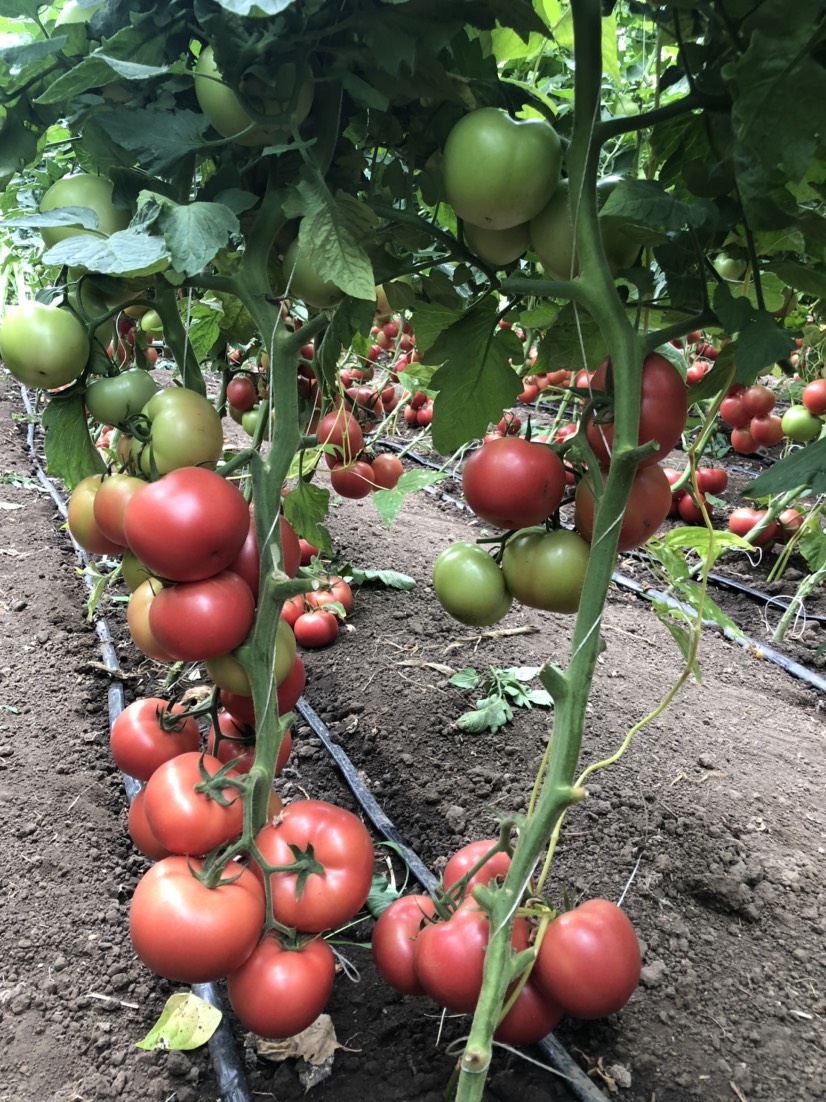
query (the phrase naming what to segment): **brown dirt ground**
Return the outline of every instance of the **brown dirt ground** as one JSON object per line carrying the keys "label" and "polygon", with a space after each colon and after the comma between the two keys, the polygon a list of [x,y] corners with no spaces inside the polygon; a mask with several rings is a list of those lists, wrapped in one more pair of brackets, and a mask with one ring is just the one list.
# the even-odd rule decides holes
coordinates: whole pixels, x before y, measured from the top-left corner
{"label": "brown dirt ground", "polygon": [[[826,1097],[824,915],[824,696],[709,630],[701,650],[702,684],[689,683],[669,710],[641,733],[624,760],[589,783],[589,799],[569,816],[550,883],[551,897],[621,896],[644,946],[643,983],[623,1012],[601,1023],[564,1022],[557,1035],[603,1090],[629,1102],[705,1100],[795,1102]],[[176,986],[152,977],[132,954],[127,928],[129,897],[146,864],[128,842],[123,784],[108,754],[107,674],[100,669],[99,639],[85,618],[85,592],[60,515],[31,475],[17,388],[0,380],[0,905],[2,912],[0,1102],[91,1102],[114,1099],[196,1102],[220,1097],[210,1053],[145,1053],[135,1048]],[[330,518],[335,547],[358,567],[395,567],[417,578],[412,594],[365,587],[357,594],[354,614],[334,647],[305,656],[310,676],[306,695],[406,840],[436,873],[457,846],[494,831],[498,812],[522,810],[546,737],[547,713],[522,711],[497,735],[458,735],[452,724],[472,700],[424,662],[476,667],[538,664],[552,654],[564,661],[571,626],[565,619],[515,607],[500,626],[532,629],[527,635],[484,637],[462,628],[441,613],[429,585],[429,569],[439,548],[479,532],[467,517],[433,496],[419,493],[407,503],[391,531],[383,528],[370,501],[337,503]],[[336,1100],[441,1100],[455,1058],[447,1050],[465,1023],[449,1019],[440,1035],[436,1006],[394,994],[377,979],[366,950],[347,948],[360,982],[338,981],[329,1008],[340,1043],[331,1076],[311,1093]],[[657,704],[680,668],[675,645],[643,601],[616,589],[608,603],[583,761],[612,752],[630,726]],[[285,799],[304,792],[357,807],[318,739],[300,724],[293,760],[280,784]],[[496,1054],[485,1097],[516,1102],[570,1097],[557,1079],[516,1055]],[[229,1015],[254,1099],[303,1097],[297,1062],[264,1061]],[[127,700],[156,691],[163,671],[138,656],[121,632],[122,603],[109,600],[105,611],[116,637]],[[717,591],[714,596],[760,643],[768,640],[760,609]],[[786,651],[813,665],[826,631],[811,621]]]}

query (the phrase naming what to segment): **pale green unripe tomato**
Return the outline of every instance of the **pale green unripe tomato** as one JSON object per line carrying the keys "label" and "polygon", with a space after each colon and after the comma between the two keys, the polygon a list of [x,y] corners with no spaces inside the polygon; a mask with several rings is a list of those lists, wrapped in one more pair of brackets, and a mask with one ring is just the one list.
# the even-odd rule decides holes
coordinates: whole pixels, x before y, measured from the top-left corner
{"label": "pale green unripe tomato", "polygon": [[105,0],[101,0],[93,5],[81,8],[75,0],[70,0],[58,15],[55,21],[55,27],[72,24],[86,23],[96,11],[104,6]]}
{"label": "pale green unripe tomato", "polygon": [[[256,122],[247,112],[233,89],[223,82],[222,75],[215,62],[212,46],[206,46],[201,52],[195,67],[195,93],[201,108],[219,134],[247,147],[259,147],[271,144],[289,132],[289,128],[281,121],[272,125],[252,125]],[[251,102],[258,105],[263,115],[282,115],[290,105],[296,80],[301,80],[295,107],[295,123],[300,124],[308,116],[314,97],[314,82],[310,70],[299,73],[293,63],[286,63],[281,66],[269,85],[255,78],[245,82],[243,90]]]}
{"label": "pale green unripe tomato", "polygon": [[126,228],[131,220],[129,211],[115,207],[112,201],[113,183],[104,177],[83,173],[78,173],[60,178],[48,189],[40,203],[41,213],[64,207],[88,208],[94,211],[98,219],[97,230],[85,229],[79,226],[41,227],[41,235],[48,248],[66,238],[80,234],[109,235]]}
{"label": "pale green unripe tomato", "polygon": [[562,529],[551,531],[536,527],[517,532],[506,544],[502,559],[502,570],[508,589],[517,600],[528,606],[552,612],[572,614],[578,610],[590,555],[590,544],[575,532]]}
{"label": "pale green unripe tomato", "polygon": [[458,216],[466,222],[486,229],[505,230],[527,222],[537,214],[550,199],[559,183],[562,157],[560,139],[551,125],[542,119],[515,120],[501,109],[489,107],[471,111],[454,126],[445,143],[442,168],[446,197]]}
{"label": "pale green unripe tomato", "polygon": [[502,572],[497,564],[483,548],[474,543],[458,542],[443,550],[435,560],[432,573],[432,583],[440,604],[449,614],[462,623],[471,626],[487,626],[498,622],[508,612],[513,598],[507,590]]}
{"label": "pale green unripe tomato", "polygon": [[530,246],[529,223],[525,223],[503,230],[492,230],[476,226],[471,223],[464,223],[465,240],[472,251],[482,260],[493,267],[498,268],[504,267],[512,263],[524,254]]}
{"label": "pale green unripe tomato", "polygon": [[0,325],[0,357],[11,374],[24,385],[46,389],[54,389],[72,383],[83,371],[89,358],[90,346],[84,325],[68,310],[28,300],[18,305],[9,306]]}
{"label": "pale green unripe tomato", "polygon": [[334,306],[344,298],[344,293],[335,283],[322,279],[299,249],[297,237],[286,250],[283,262],[283,278],[285,291],[289,280],[289,298],[300,298],[305,303],[318,309],[324,309]]}

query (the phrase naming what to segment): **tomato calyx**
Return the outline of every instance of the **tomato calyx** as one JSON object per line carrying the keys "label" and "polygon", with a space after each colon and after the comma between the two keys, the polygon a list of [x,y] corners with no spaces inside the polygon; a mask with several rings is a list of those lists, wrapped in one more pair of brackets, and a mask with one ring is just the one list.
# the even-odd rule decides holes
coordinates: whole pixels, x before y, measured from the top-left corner
{"label": "tomato calyx", "polygon": [[[203,794],[223,807],[229,807],[238,800],[246,785],[244,780],[227,774],[234,773],[232,762],[223,764],[221,768],[213,773],[209,773],[204,765],[202,753],[199,769],[202,780],[193,787],[195,791]],[[227,788],[237,788],[239,794],[228,799],[222,791]]]}

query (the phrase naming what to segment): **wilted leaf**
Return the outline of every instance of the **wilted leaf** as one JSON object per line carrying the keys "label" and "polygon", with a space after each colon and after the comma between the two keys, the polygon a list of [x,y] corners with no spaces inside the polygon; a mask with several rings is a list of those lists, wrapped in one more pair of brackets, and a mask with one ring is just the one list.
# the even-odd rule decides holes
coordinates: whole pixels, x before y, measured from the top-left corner
{"label": "wilted leaf", "polygon": [[217,1029],[222,1017],[221,1011],[209,1003],[191,993],[175,993],[167,1001],[159,1019],[147,1035],[140,1041],[136,1043],[136,1047],[149,1050],[160,1049],[187,1051],[200,1047],[208,1041]]}
{"label": "wilted leaf", "polygon": [[282,1040],[270,1040],[259,1037],[256,1041],[256,1047],[259,1055],[266,1059],[277,1062],[293,1058],[300,1058],[312,1065],[321,1065],[331,1057],[337,1049],[342,1047],[337,1040],[332,1020],[328,1014],[321,1014],[308,1028],[293,1037]]}

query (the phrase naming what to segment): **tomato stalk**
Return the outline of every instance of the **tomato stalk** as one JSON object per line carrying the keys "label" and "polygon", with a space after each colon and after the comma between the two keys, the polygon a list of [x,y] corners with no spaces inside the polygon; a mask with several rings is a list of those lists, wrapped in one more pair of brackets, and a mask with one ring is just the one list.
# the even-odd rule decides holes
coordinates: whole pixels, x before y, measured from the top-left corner
{"label": "tomato stalk", "polygon": [[177,299],[177,289],[158,277],[156,281],[156,294],[154,306],[163,324],[164,341],[172,354],[180,371],[183,386],[205,396],[206,388],[197,357],[189,341],[187,332],[178,310]]}

